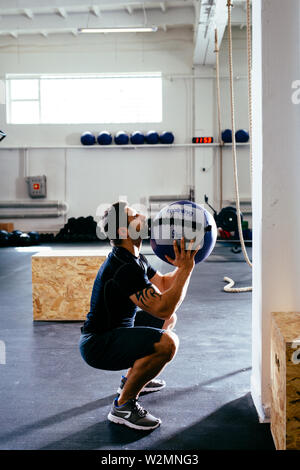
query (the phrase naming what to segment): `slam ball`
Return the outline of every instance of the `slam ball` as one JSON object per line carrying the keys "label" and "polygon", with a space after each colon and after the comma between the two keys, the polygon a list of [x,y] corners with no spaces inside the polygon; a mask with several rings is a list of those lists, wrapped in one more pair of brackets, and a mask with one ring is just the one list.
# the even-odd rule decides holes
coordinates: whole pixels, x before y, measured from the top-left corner
{"label": "slam ball", "polygon": [[94,135],[91,132],[87,131],[82,134],[80,139],[82,144],[85,145],[94,145],[96,143],[96,139]]}
{"label": "slam ball", "polygon": [[112,136],[110,132],[106,131],[103,131],[98,134],[97,141],[99,145],[110,145],[112,142]]}
{"label": "slam ball", "polygon": [[159,141],[159,136],[157,132],[155,131],[149,131],[145,136],[147,144],[157,144]]}
{"label": "slam ball", "polygon": [[225,129],[222,133],[222,141],[225,143],[232,143],[232,130],[230,129]]}
{"label": "slam ball", "polygon": [[195,257],[195,263],[198,263],[206,259],[212,251],[215,245],[217,237],[217,227],[214,218],[209,212],[199,205],[191,201],[185,200],[176,202],[164,207],[155,217],[151,225],[151,231],[150,244],[155,254],[164,261],[168,262],[165,257],[166,255],[173,259],[175,258],[173,244],[173,240],[176,240],[180,251],[180,241],[183,236],[185,239],[185,249],[187,249],[191,240],[195,239],[192,248],[200,247]]}
{"label": "slam ball", "polygon": [[115,144],[120,145],[127,145],[129,141],[129,137],[127,133],[123,131],[119,131],[115,136],[114,138]]}
{"label": "slam ball", "polygon": [[139,145],[144,144],[145,137],[143,133],[139,131],[136,131],[132,133],[130,138],[131,144],[135,145]]}
{"label": "slam ball", "polygon": [[172,144],[174,141],[174,137],[173,133],[168,131],[165,131],[160,134],[159,139],[162,144]]}
{"label": "slam ball", "polygon": [[236,141],[237,142],[241,143],[245,143],[249,141],[249,134],[246,130],[242,129],[240,129],[235,133]]}

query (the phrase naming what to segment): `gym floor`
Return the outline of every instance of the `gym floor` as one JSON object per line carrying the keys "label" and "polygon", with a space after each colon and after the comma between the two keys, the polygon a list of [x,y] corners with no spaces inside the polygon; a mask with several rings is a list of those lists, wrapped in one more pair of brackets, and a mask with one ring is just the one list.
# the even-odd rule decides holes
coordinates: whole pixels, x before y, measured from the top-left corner
{"label": "gym floor", "polygon": [[[176,357],[161,374],[168,386],[159,392],[142,396],[139,401],[146,409],[162,419],[162,425],[152,432],[141,432],[108,422],[107,416],[118,386],[122,372],[112,372],[93,369],[82,361],[77,347],[82,322],[32,322],[31,256],[42,247],[28,249],[4,248],[0,250],[0,293],[1,297],[0,340],[6,344],[6,364],[0,364],[1,375],[0,388],[0,450],[38,449],[55,450],[145,449],[174,450],[196,449],[217,450],[275,450],[269,424],[259,424],[250,393],[251,358],[251,293],[231,294],[223,292],[224,276],[232,277],[240,286],[251,285],[251,271],[241,255],[232,253],[230,245],[218,243],[208,260],[196,265],[185,301],[178,312],[178,322],[175,330],[181,341]],[[142,251],[153,265],[163,273],[172,268],[151,254],[150,246],[144,245]],[[75,248],[69,244],[64,248]]]}

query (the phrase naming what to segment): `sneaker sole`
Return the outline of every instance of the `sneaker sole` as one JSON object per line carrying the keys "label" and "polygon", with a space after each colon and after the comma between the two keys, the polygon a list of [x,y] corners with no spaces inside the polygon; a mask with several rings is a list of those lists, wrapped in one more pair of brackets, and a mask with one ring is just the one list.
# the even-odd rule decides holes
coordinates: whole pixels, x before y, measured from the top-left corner
{"label": "sneaker sole", "polygon": [[108,419],[112,422],[118,424],[122,424],[134,429],[143,430],[148,431],[146,430],[151,430],[155,429],[160,426],[161,422],[161,420],[159,420],[157,424],[153,426],[142,426],[136,425],[125,419],[114,415],[110,412],[108,415]]}
{"label": "sneaker sole", "polygon": [[[140,393],[154,392],[162,390],[167,385],[163,385],[160,387],[156,387],[152,388],[148,387],[143,388]],[[118,394],[121,394],[122,390],[123,389],[119,387],[117,391]]]}

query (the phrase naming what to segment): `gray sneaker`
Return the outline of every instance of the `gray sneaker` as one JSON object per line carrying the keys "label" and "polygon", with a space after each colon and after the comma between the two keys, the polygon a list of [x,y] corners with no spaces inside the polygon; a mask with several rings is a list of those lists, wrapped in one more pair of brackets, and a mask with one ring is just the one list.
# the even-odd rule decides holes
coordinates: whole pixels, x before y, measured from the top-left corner
{"label": "gray sneaker", "polygon": [[142,408],[142,407],[137,401],[137,399],[131,399],[125,404],[121,406],[117,406],[117,398],[115,398],[110,412],[108,415],[108,419],[112,422],[119,424],[123,424],[131,428],[141,430],[151,430],[157,428],[161,424],[161,420],[153,416],[148,412]]}
{"label": "gray sneaker", "polygon": [[[145,385],[141,391],[141,393],[155,392],[160,390],[166,386],[166,382],[164,380],[158,379],[154,379]],[[126,377],[122,376],[120,385],[117,391],[118,394],[121,394],[122,390],[123,389],[127,379]]]}

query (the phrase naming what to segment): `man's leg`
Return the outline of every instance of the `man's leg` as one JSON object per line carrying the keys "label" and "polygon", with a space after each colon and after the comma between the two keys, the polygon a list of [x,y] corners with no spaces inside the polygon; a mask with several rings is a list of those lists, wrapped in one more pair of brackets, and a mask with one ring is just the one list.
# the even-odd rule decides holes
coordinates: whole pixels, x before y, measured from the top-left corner
{"label": "man's leg", "polygon": [[[174,313],[169,320],[165,320],[163,324],[162,329],[167,330],[172,330],[175,326],[177,321],[177,317],[176,313]],[[132,369],[131,367],[127,372],[125,377],[128,379],[129,375],[130,376]],[[147,326],[146,324],[145,326]]]}
{"label": "man's leg", "polygon": [[124,404],[129,400],[137,397],[142,389],[147,383],[158,375],[168,362],[170,362],[175,356],[178,346],[179,341],[177,335],[170,331],[165,331],[161,336],[160,342],[154,344],[154,353],[143,358],[136,360],[130,371],[123,389],[118,399],[118,405],[120,406]]}

